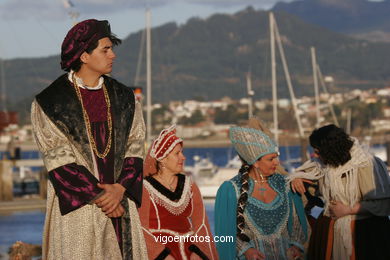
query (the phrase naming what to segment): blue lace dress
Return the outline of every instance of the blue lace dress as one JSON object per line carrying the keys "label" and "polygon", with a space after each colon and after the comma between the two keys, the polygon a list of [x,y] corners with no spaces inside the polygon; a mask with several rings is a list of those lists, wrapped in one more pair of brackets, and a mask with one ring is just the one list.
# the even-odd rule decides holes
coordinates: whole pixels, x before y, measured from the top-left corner
{"label": "blue lace dress", "polygon": [[308,237],[308,226],[301,198],[296,194],[290,192],[283,175],[276,173],[268,178],[269,185],[274,189],[277,194],[274,200],[269,203],[265,203],[251,196],[254,188],[254,182],[250,177],[249,184],[248,198],[244,213],[245,223],[245,234],[249,236],[250,240],[249,242],[242,241],[236,237],[237,230],[236,217],[237,202],[241,186],[239,174],[230,180],[223,183],[218,191],[215,204],[215,236],[227,236],[235,238],[233,242],[216,243],[220,259],[245,259],[244,253],[250,248],[254,248],[265,254],[265,259],[288,259],[287,253],[287,249],[294,245],[303,250],[306,241]]}

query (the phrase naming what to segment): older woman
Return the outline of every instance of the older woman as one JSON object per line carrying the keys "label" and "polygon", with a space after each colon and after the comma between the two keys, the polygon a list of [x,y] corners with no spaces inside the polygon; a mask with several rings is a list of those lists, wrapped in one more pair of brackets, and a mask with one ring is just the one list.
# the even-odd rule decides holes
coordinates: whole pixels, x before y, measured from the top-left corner
{"label": "older woman", "polygon": [[279,163],[278,158],[278,148],[272,139],[261,130],[258,121],[252,117],[249,123],[249,127],[231,127],[230,132],[230,139],[236,151],[242,159],[243,164],[237,176],[222,184],[218,191],[215,206],[215,231],[217,236],[223,236],[234,237],[234,241],[229,243],[216,243],[220,259],[297,259],[304,256],[304,244],[306,240],[308,227],[300,197],[291,193],[283,175],[277,172]]}
{"label": "older woman", "polygon": [[292,188],[301,193],[305,192],[304,182],[318,180],[319,191],[324,202],[324,210],[322,214],[317,220],[314,226],[309,248],[309,259],[333,259],[337,260],[356,259],[390,259],[390,241],[388,237],[390,233],[390,222],[388,216],[390,212],[390,177],[386,166],[380,159],[373,156],[363,149],[358,140],[346,134],[344,130],[334,125],[327,125],[313,131],[309,139],[315,155],[319,159],[306,162],[293,173],[289,178],[292,182]]}
{"label": "older woman", "polygon": [[183,147],[183,140],[176,136],[175,125],[171,127],[162,131],[158,137],[153,143],[146,158],[144,166],[144,175],[145,175],[142,201],[142,205],[140,209],[140,217],[143,228],[148,251],[149,259],[217,259],[217,255],[204,206],[200,192],[196,184],[187,176],[182,174],[185,158],[182,151]]}

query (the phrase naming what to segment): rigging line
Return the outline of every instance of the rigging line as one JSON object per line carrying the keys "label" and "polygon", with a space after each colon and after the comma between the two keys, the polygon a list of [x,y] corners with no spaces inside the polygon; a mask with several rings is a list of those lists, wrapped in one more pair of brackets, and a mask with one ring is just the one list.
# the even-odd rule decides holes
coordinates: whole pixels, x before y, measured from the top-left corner
{"label": "rigging line", "polygon": [[[164,57],[163,52],[163,48],[161,44],[159,30],[158,32],[158,28],[153,29],[153,35],[155,51],[154,50],[155,56],[154,54],[155,59],[153,60],[158,60],[159,62],[158,66],[159,70],[158,72],[161,74],[160,80],[157,81],[160,87],[160,92],[163,93],[162,101],[160,98],[159,102],[169,100],[169,96],[172,96],[167,92],[169,91],[162,91],[164,90],[164,86],[166,86],[168,81],[168,77],[166,71],[164,67],[164,63],[162,58]],[[166,60],[166,67],[169,67],[170,62]]]}
{"label": "rigging line", "polygon": [[[19,31],[17,30],[16,30],[12,24],[11,24],[8,19],[6,22],[7,22],[9,26],[12,30],[10,31],[14,32],[12,34],[15,39],[16,42],[19,48],[25,56],[28,56],[26,50],[22,44],[20,43],[23,42],[17,35],[15,32]],[[34,64],[32,64],[32,59],[26,58],[25,60],[29,63],[31,70],[36,78],[38,78],[39,77],[36,69],[35,68]]]}
{"label": "rigging line", "polygon": [[[140,85],[142,68],[143,64],[146,44],[146,35],[147,31],[146,24],[144,28],[142,31],[139,50],[138,55],[136,70],[133,83],[133,86],[137,86]],[[149,9],[149,4],[147,0],[143,1],[145,13]],[[145,74],[145,83],[143,84],[146,84],[146,71]]]}
{"label": "rigging line", "polygon": [[[259,84],[260,96],[264,98],[262,99],[265,99],[266,91],[266,89],[270,89],[267,86],[269,85],[265,82],[267,82],[268,76],[269,75],[271,71],[269,70],[271,57],[270,58],[271,54],[270,46],[269,44],[265,44],[262,48],[265,50],[264,54],[263,58],[264,57],[263,69],[262,73],[260,80],[262,79],[263,83],[263,86],[261,83]],[[270,30],[269,26],[266,26],[266,35],[270,36]],[[271,42],[270,41],[270,38],[267,38],[267,43]]]}
{"label": "rigging line", "polygon": [[53,41],[53,44],[58,44],[58,42],[61,42],[61,39],[56,36],[52,33],[50,31],[38,18],[39,17],[34,16],[35,21],[40,25],[41,29],[47,33]]}
{"label": "rigging line", "polygon": [[332,101],[332,96],[329,92],[326,86],[323,75],[320,68],[318,64],[317,63],[316,69],[317,67],[317,72],[319,76],[320,82],[324,92],[325,93],[329,95],[330,95],[331,98],[329,98],[327,103],[332,115],[334,122],[336,126],[339,126],[339,121],[338,123],[337,117],[335,113]]}
{"label": "rigging line", "polygon": [[138,86],[140,79],[140,75],[141,71],[142,63],[144,56],[145,38],[146,33],[146,29],[145,27],[143,31],[142,29],[142,32],[140,44],[138,58],[137,64],[135,77],[134,82],[134,86]]}
{"label": "rigging line", "polygon": [[[4,113],[5,121],[7,124],[9,121],[9,116],[7,106],[7,101],[8,103],[6,90],[5,71],[4,67],[5,65],[5,61],[0,55],[0,75],[1,79],[0,84],[1,85],[0,100],[2,104],[2,108],[1,108]],[[0,50],[4,50],[4,49],[0,41]]]}
{"label": "rigging line", "polygon": [[5,79],[4,61],[1,57],[0,59],[0,63],[1,83],[1,94],[0,98],[2,101],[3,106],[2,107],[3,110],[2,110],[5,114],[5,121],[8,122],[7,105],[6,106],[7,100],[6,90]]}
{"label": "rigging line", "polygon": [[304,138],[304,131],[301,122],[300,116],[299,114],[297,101],[295,97],[295,93],[294,92],[288,67],[286,59],[284,52],[282,41],[280,36],[278,26],[276,22],[275,18],[273,18],[274,28],[274,30],[277,46],[279,50],[280,56],[282,60],[282,63],[288,88],[289,90],[292,103],[294,112],[296,119],[300,136],[302,138]]}

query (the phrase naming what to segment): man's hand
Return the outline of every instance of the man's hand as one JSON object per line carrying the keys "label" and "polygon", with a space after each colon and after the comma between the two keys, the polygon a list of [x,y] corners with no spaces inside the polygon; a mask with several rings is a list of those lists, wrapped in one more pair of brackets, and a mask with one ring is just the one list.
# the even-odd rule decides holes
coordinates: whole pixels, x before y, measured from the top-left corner
{"label": "man's hand", "polygon": [[106,217],[112,218],[116,218],[121,217],[124,213],[124,209],[122,205],[120,203],[117,208],[111,213],[109,214],[105,214],[108,216]]}
{"label": "man's hand", "polygon": [[117,183],[113,184],[102,184],[98,183],[97,186],[102,189],[104,190],[104,194],[93,202],[107,215],[107,216],[114,212],[118,207],[123,197],[124,191],[125,193],[125,188],[120,184]]}
{"label": "man's hand", "polygon": [[297,178],[291,181],[291,187],[294,193],[298,192],[302,195],[304,194],[306,190],[304,186],[304,182],[311,184],[313,184],[314,183],[310,180],[305,179],[301,178]]}

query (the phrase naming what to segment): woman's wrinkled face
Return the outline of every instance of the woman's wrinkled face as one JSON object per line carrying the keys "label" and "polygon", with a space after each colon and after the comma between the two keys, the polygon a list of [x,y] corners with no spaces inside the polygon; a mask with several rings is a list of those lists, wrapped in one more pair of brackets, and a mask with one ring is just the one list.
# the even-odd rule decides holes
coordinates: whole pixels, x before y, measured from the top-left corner
{"label": "woman's wrinkled face", "polygon": [[177,144],[174,148],[169,154],[168,156],[161,160],[162,165],[165,167],[165,171],[168,171],[172,173],[178,173],[183,172],[184,168],[184,164],[185,158],[183,151],[182,144]]}
{"label": "woman's wrinkled face", "polygon": [[279,164],[278,154],[276,153],[271,153],[273,154],[269,154],[265,155],[258,160],[254,163],[254,166],[259,169],[261,173],[265,176],[269,176],[275,173],[276,169]]}

